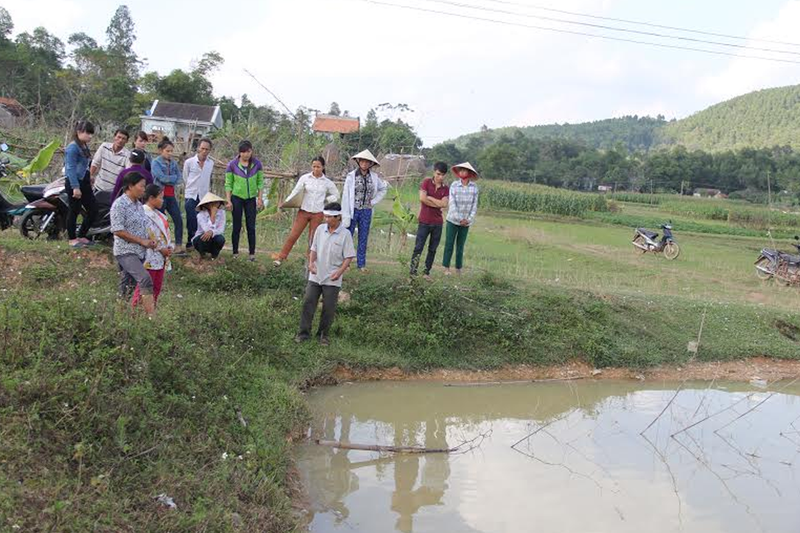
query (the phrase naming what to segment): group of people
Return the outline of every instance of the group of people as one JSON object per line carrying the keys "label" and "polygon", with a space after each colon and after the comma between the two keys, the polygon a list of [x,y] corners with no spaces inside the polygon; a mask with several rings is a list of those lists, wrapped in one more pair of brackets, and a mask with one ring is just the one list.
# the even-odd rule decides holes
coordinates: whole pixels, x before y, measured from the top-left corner
{"label": "group of people", "polygon": [[[244,218],[250,261],[256,258],[256,212],[263,207],[263,164],[254,156],[252,144],[247,139],[238,144],[238,154],[225,168],[225,199],[210,192],[214,161],[210,156],[214,143],[205,137],[198,142],[196,154],[185,161],[182,172],[174,158],[174,145],[166,136],[158,144],[158,157],[151,159],[145,148],[149,138],[143,131],[136,134],[131,151],[125,147],[130,135],[122,129],[116,131],[112,142],[102,143],[92,158],[88,147],[95,130],[89,121],[79,121],[65,155],[66,187],[70,209],[67,226],[71,247],[91,246],[86,234],[97,214],[94,191],[110,191],[113,201],[110,212],[113,250],[120,272],[120,296],[131,297],[132,307],[142,306],[147,313],[153,313],[172,255],[183,253],[183,221],[176,190],[183,184],[187,237],[186,249],[217,258],[225,244],[226,209],[232,212],[232,252],[236,258]],[[357,167],[346,176],[340,197],[339,189],[325,174],[325,159],[319,155],[312,160],[310,172],[300,177],[289,195],[278,207],[298,209],[290,231],[280,251],[271,255],[275,266],[280,267],[308,226],[307,249],[308,277],[297,342],[310,339],[313,316],[321,297],[323,301],[322,316],[315,336],[326,345],[344,275],[354,258],[359,271],[365,270],[373,209],[386,195],[389,185],[375,172],[380,163],[368,149],[352,157]],[[478,204],[477,172],[468,161],[451,167],[456,179],[448,186],[446,179],[449,169],[444,162],[436,162],[432,177],[424,179],[419,190],[420,212],[415,245],[410,264],[410,276],[417,276],[420,259],[427,243],[428,250],[424,264],[424,277],[429,278],[443,231],[446,237],[442,264],[448,276],[454,251],[456,272],[460,274],[469,227],[474,223]],[[78,213],[84,213],[80,229],[76,228]],[[172,233],[167,213],[172,220]]]}

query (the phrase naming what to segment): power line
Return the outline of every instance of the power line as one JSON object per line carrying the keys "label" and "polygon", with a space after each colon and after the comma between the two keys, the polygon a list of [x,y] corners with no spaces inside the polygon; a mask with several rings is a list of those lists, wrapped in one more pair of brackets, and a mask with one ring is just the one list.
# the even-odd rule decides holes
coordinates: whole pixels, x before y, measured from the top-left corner
{"label": "power line", "polygon": [[523,17],[593,28],[660,38],[673,39],[683,41],[748,50],[753,50],[763,52],[800,56],[800,52],[794,51],[757,47],[747,45],[724,42],[662,33],[624,28],[546,16],[492,8],[471,4],[445,0],[426,0],[430,2],[448,5],[456,7],[489,12]]}
{"label": "power line", "polygon": [[746,55],[729,52],[662,43],[651,42],[571,30],[506,21],[439,10],[373,0],[360,0],[367,3],[402,9],[450,16],[458,18],[488,22],[509,26],[581,36],[628,43],[639,44],[662,48],[690,51],[723,56],[795,64],[800,64],[800,61],[760,56]]}
{"label": "power line", "polygon": [[554,12],[576,16],[623,23],[658,28],[723,38],[784,45],[789,46],[800,47],[800,44],[784,41],[754,38],[727,34],[674,26],[665,25],[643,21],[603,16],[560,9],[505,0],[485,0],[492,3],[525,7],[545,11]]}

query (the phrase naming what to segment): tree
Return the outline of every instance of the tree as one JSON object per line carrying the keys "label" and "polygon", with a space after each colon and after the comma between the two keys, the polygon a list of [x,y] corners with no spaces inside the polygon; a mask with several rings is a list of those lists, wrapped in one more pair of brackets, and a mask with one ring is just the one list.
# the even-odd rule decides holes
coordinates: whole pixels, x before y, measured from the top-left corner
{"label": "tree", "polygon": [[[225,61],[219,53],[213,51],[204,54],[200,60],[193,65],[193,69],[189,72],[179,69],[175,69],[165,76],[161,77],[155,72],[146,73],[140,80],[140,88],[152,99],[159,99],[167,101],[205,105],[213,105],[216,101],[213,95],[213,86],[208,76]],[[242,110],[246,107],[243,102]]]}
{"label": "tree", "polygon": [[10,14],[4,7],[0,6],[0,40],[7,40],[12,33],[14,25],[12,18]]}
{"label": "tree", "polygon": [[338,103],[336,102],[332,102],[329,109],[328,114],[331,115],[335,116],[339,116],[341,115],[341,111]]}
{"label": "tree", "polygon": [[441,160],[449,165],[449,166],[463,162],[464,158],[462,151],[452,142],[438,144],[429,149],[424,151],[427,162],[429,165]]}
{"label": "tree", "polygon": [[217,51],[211,51],[204,54],[200,60],[194,66],[192,70],[192,74],[206,78],[220,67],[224,63],[224,59]]}

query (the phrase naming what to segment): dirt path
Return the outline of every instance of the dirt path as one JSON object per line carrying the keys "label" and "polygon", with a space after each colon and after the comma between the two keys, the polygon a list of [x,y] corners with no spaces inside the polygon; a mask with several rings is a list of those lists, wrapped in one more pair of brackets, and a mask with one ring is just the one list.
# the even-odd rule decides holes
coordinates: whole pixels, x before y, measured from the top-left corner
{"label": "dirt path", "polygon": [[770,382],[782,379],[792,379],[800,376],[800,360],[781,360],[759,357],[739,361],[721,362],[695,362],[680,366],[665,366],[642,370],[622,368],[606,368],[597,370],[583,363],[578,362],[557,366],[517,366],[485,371],[471,371],[438,369],[423,373],[407,372],[399,368],[362,370],[340,367],[335,370],[331,376],[333,384],[351,381],[369,381],[384,380],[395,381],[418,380],[465,383],[523,381],[557,379],[634,379],[648,381],[718,380],[747,382],[755,379]]}

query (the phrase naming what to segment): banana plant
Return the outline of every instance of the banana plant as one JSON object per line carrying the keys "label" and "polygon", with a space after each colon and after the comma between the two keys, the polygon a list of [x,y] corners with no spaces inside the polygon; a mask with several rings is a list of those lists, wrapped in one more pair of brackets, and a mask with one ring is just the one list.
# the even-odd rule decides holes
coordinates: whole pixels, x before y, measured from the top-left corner
{"label": "banana plant", "polygon": [[392,218],[393,225],[396,225],[400,233],[401,251],[406,243],[409,230],[411,229],[416,221],[417,217],[410,205],[404,204],[401,200],[400,190],[394,185],[392,189],[393,195]]}
{"label": "banana plant", "polygon": [[49,165],[59,145],[59,140],[53,140],[46,146],[39,151],[35,157],[31,160],[29,164],[24,167],[19,171],[23,178],[27,180],[34,174],[44,171]]}

